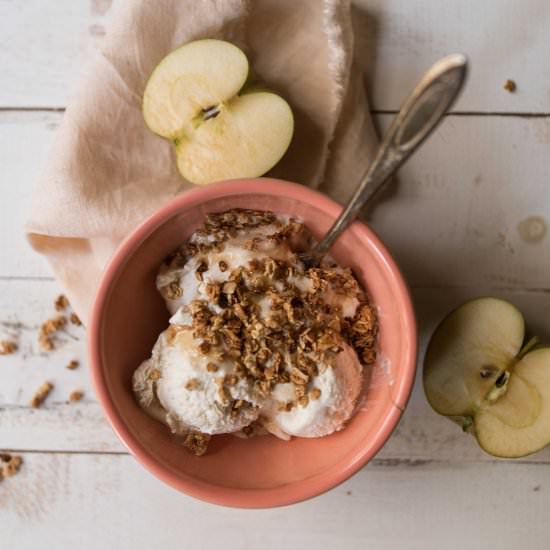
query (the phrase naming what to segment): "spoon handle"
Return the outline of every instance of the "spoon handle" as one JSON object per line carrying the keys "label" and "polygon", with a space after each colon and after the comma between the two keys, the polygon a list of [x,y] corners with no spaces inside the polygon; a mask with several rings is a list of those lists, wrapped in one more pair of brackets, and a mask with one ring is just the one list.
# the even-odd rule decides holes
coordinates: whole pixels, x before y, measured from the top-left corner
{"label": "spoon handle", "polygon": [[438,61],[427,71],[403,105],[391,125],[380,146],[376,156],[353,196],[331,228],[323,238],[311,251],[304,254],[302,260],[309,266],[318,264],[340,234],[355,218],[366,203],[397,170],[436,127],[445,113],[450,108],[460,92],[466,77],[467,69],[467,60],[463,54],[452,54]]}

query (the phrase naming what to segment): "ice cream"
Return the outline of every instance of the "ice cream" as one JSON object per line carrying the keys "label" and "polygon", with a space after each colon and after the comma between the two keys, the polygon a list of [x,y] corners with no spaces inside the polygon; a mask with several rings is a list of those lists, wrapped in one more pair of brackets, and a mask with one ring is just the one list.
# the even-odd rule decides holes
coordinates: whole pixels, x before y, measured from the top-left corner
{"label": "ice cream", "polygon": [[353,413],[364,382],[363,369],[374,360],[376,328],[375,316],[366,295],[351,272],[329,261],[317,268],[305,270],[296,253],[312,245],[310,234],[301,222],[268,212],[230,211],[208,216],[205,222],[193,235],[160,269],[156,284],[171,314],[170,325],[158,338],[150,357],[134,373],[134,391],[141,406],[177,434],[214,434],[231,433],[250,435],[267,431],[286,439],[291,437],[321,437],[342,429]]}
{"label": "ice cream", "polygon": [[277,403],[288,403],[293,401],[295,389],[293,383],[278,384],[273,388],[272,397],[264,406],[262,413],[264,427],[273,434],[286,439],[290,436],[307,437],[321,437],[340,430],[352,415],[363,382],[362,367],[355,353],[347,344],[343,344],[343,351],[336,356],[334,365],[320,373],[312,380],[307,404],[303,406],[295,406],[288,411],[283,407],[278,407]]}

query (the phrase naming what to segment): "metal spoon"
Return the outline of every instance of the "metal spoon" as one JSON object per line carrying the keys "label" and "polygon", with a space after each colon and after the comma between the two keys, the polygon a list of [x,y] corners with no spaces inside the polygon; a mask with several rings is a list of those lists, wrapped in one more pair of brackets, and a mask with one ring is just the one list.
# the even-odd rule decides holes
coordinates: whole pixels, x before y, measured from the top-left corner
{"label": "metal spoon", "polygon": [[467,58],[461,54],[452,54],[438,61],[427,71],[399,111],[380,146],[375,158],[359,185],[357,190],[340,215],[326,234],[311,250],[301,253],[300,257],[306,268],[318,265],[341,233],[356,217],[365,204],[398,169],[437,126],[445,113],[452,105],[458,96],[466,78],[467,70]]}

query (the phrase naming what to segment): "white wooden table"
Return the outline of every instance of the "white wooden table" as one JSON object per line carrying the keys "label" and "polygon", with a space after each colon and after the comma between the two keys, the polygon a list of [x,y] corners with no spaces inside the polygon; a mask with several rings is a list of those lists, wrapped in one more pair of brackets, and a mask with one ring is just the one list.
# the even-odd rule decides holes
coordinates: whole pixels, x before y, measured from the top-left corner
{"label": "white wooden table", "polygon": [[[211,548],[218,544],[233,549],[339,548],[414,549],[550,548],[550,449],[516,462],[497,461],[483,454],[472,439],[428,408],[419,383],[397,431],[376,459],[346,483],[322,497],[288,508],[258,511],[224,509],[193,500],[161,484],[141,468],[118,441],[104,419],[90,387],[85,361],[84,331],[73,330],[74,339],[54,354],[42,355],[36,345],[36,326],[53,312],[52,302],[59,290],[44,262],[25,245],[22,227],[31,192],[74,85],[85,68],[85,60],[101,40],[114,8],[109,0],[0,0],[0,329],[3,337],[20,322],[20,352],[0,359],[0,448],[21,454],[25,462],[19,474],[0,484],[0,549]],[[550,234],[542,234],[550,219],[550,3],[544,0],[445,0],[359,0],[357,8],[358,46],[377,123],[383,128],[421,72],[440,55],[457,50],[470,55],[472,69],[468,89],[438,132],[402,172],[400,183],[384,195],[372,216],[372,223],[401,264],[411,286],[417,310],[420,332],[420,362],[429,333],[444,313],[463,299],[488,293],[505,297],[521,306],[534,330],[550,338]],[[50,378],[56,387],[43,409],[31,410],[26,406],[36,386]],[[84,401],[69,406],[66,398],[73,389],[84,389]],[[80,369],[68,372],[64,365],[75,356],[84,362]],[[508,78],[518,83],[515,94],[502,89]],[[518,226],[530,229],[522,236]]]}

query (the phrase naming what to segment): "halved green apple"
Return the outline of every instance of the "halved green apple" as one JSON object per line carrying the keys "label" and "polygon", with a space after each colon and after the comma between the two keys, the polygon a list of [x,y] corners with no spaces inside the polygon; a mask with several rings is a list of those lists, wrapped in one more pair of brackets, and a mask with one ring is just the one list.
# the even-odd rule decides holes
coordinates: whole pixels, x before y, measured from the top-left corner
{"label": "halved green apple", "polygon": [[276,164],[286,151],[292,138],[294,126],[292,112],[287,102],[276,94],[263,90],[242,91],[249,74],[248,60],[243,52],[231,43],[213,39],[205,39],[189,43],[168,54],[154,70],[145,88],[143,100],[143,113],[146,124],[154,133],[173,142],[176,147],[177,163],[180,173],[190,182],[203,185],[218,180],[240,177],[254,177],[264,174]]}
{"label": "halved green apple", "polygon": [[464,428],[471,427],[481,447],[491,455],[508,458],[525,456],[550,444],[550,348],[533,349],[537,341],[532,340],[522,347],[525,334],[525,324],[522,314],[515,306],[501,299],[487,297],[469,301],[455,310],[444,319],[434,332],[426,353],[423,375],[425,393],[430,404],[436,412],[449,417],[462,419]]}

